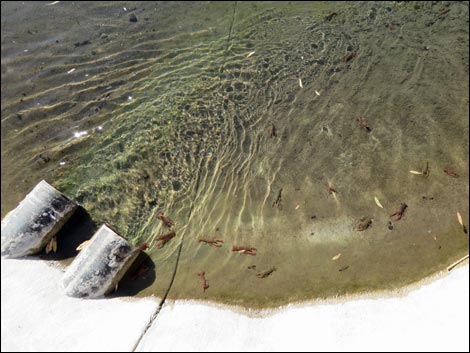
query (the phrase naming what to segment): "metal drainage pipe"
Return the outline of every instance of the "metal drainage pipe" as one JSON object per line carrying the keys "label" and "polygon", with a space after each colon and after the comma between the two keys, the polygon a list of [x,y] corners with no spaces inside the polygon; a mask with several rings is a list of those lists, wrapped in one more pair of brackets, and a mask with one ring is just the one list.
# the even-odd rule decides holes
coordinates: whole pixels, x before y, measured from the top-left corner
{"label": "metal drainage pipe", "polygon": [[133,246],[125,239],[111,229],[107,225],[102,225],[99,230],[95,233],[86,246],[75,259],[66,271],[63,281],[63,285],[68,296],[84,298],[94,298],[102,296],[112,291],[140,253],[139,249]]}
{"label": "metal drainage pipe", "polygon": [[65,196],[45,181],[41,180],[34,188],[20,203],[14,210],[7,214],[1,223],[1,255],[6,257],[15,258],[34,254],[41,251],[57,233],[71,216],[78,206],[77,204]]}

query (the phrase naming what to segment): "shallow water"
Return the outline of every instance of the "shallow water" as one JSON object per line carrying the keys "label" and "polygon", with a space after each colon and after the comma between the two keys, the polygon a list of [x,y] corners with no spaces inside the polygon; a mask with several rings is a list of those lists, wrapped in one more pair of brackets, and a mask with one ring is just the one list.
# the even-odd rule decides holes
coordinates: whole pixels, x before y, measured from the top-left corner
{"label": "shallow water", "polygon": [[[272,306],[288,302],[400,286],[434,273],[468,251],[468,238],[455,218],[458,210],[468,225],[468,2],[387,2],[177,3],[158,2],[58,3],[50,6],[45,3],[2,3],[2,217],[17,204],[32,187],[43,178],[84,206],[96,222],[107,222],[134,243],[148,242],[156,271],[155,283],[138,294],[181,298],[201,298],[249,306]],[[157,250],[157,236],[168,232],[157,217],[161,210],[176,222],[176,237]],[[256,256],[231,252],[232,245],[256,247]],[[394,221],[390,216],[403,203],[409,205],[402,220]],[[199,243],[200,238],[224,240],[220,249]],[[363,216],[372,219],[371,227],[362,232],[355,229]],[[203,293],[196,273],[204,271],[210,287]],[[411,174],[408,170],[422,170],[428,162],[430,169],[429,177]],[[442,172],[448,165],[460,175],[456,179]],[[355,120],[362,116],[372,131],[367,132]],[[274,267],[275,271],[262,280],[255,275]],[[129,22],[129,13],[135,14],[138,22]],[[374,203],[377,196],[384,209]]]}

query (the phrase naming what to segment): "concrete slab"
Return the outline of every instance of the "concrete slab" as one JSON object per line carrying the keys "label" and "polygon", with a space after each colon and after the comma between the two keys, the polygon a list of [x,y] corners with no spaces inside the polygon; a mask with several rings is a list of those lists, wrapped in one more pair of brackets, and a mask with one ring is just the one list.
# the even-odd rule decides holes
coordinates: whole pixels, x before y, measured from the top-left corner
{"label": "concrete slab", "polygon": [[[137,347],[137,351],[276,351],[283,350],[312,351],[336,351],[340,350],[357,351],[469,351],[469,266],[465,265],[438,279],[402,296],[373,299],[357,299],[332,303],[317,303],[301,305],[291,305],[276,311],[263,312],[261,317],[249,317],[222,306],[192,301],[179,301],[164,305],[157,318]],[[131,351],[159,303],[154,299],[109,299],[87,300],[66,297],[60,287],[63,272],[39,260],[23,259],[17,260],[1,260],[1,341],[2,351]]]}
{"label": "concrete slab", "polygon": [[451,273],[404,296],[378,299],[364,299],[332,304],[292,305],[264,318],[251,318],[224,308],[193,302],[178,302],[163,307],[156,320],[145,336],[138,347],[137,351],[469,351],[469,269],[468,265]]}
{"label": "concrete slab", "polygon": [[46,264],[42,261],[29,259],[7,260],[1,259],[1,343],[2,351],[130,351],[158,304],[157,300],[147,299],[136,300],[124,299],[108,299],[84,300],[67,297],[61,288],[63,272]]}

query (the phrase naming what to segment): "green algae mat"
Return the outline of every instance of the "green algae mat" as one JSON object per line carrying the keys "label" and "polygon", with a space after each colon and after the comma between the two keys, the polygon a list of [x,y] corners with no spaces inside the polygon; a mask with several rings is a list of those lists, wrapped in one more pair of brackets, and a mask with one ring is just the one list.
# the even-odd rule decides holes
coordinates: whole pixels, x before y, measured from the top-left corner
{"label": "green algae mat", "polygon": [[270,307],[297,301],[400,287],[431,275],[468,253],[468,234],[457,218],[457,211],[468,226],[469,91],[468,2],[162,2],[50,3],[2,3],[1,213],[3,218],[42,178],[79,203],[97,224],[107,223],[136,245],[147,243],[149,259],[129,282],[152,275],[152,281],[134,293],[140,296],[154,295],[174,299],[202,299],[251,307]]}

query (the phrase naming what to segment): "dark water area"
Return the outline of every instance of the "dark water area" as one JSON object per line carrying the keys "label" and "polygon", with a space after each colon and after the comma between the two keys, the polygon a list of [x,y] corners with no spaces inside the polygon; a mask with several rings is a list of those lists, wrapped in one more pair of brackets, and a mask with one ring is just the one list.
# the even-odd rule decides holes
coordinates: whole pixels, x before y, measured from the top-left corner
{"label": "dark water area", "polygon": [[[264,307],[317,298],[401,287],[441,270],[468,251],[468,239],[455,215],[459,211],[468,228],[469,118],[469,2],[1,2],[1,213],[3,218],[43,178],[85,208],[96,224],[107,223],[136,245],[147,242],[156,280],[137,294],[165,296],[172,299],[195,298],[253,307]],[[170,232],[159,219],[160,211],[174,221],[175,236],[162,245],[161,236]],[[203,271],[210,287],[203,291],[198,273]],[[200,240],[221,240],[218,248]],[[405,203],[406,210],[391,217]],[[232,251],[232,246],[243,247],[241,251]]]}

